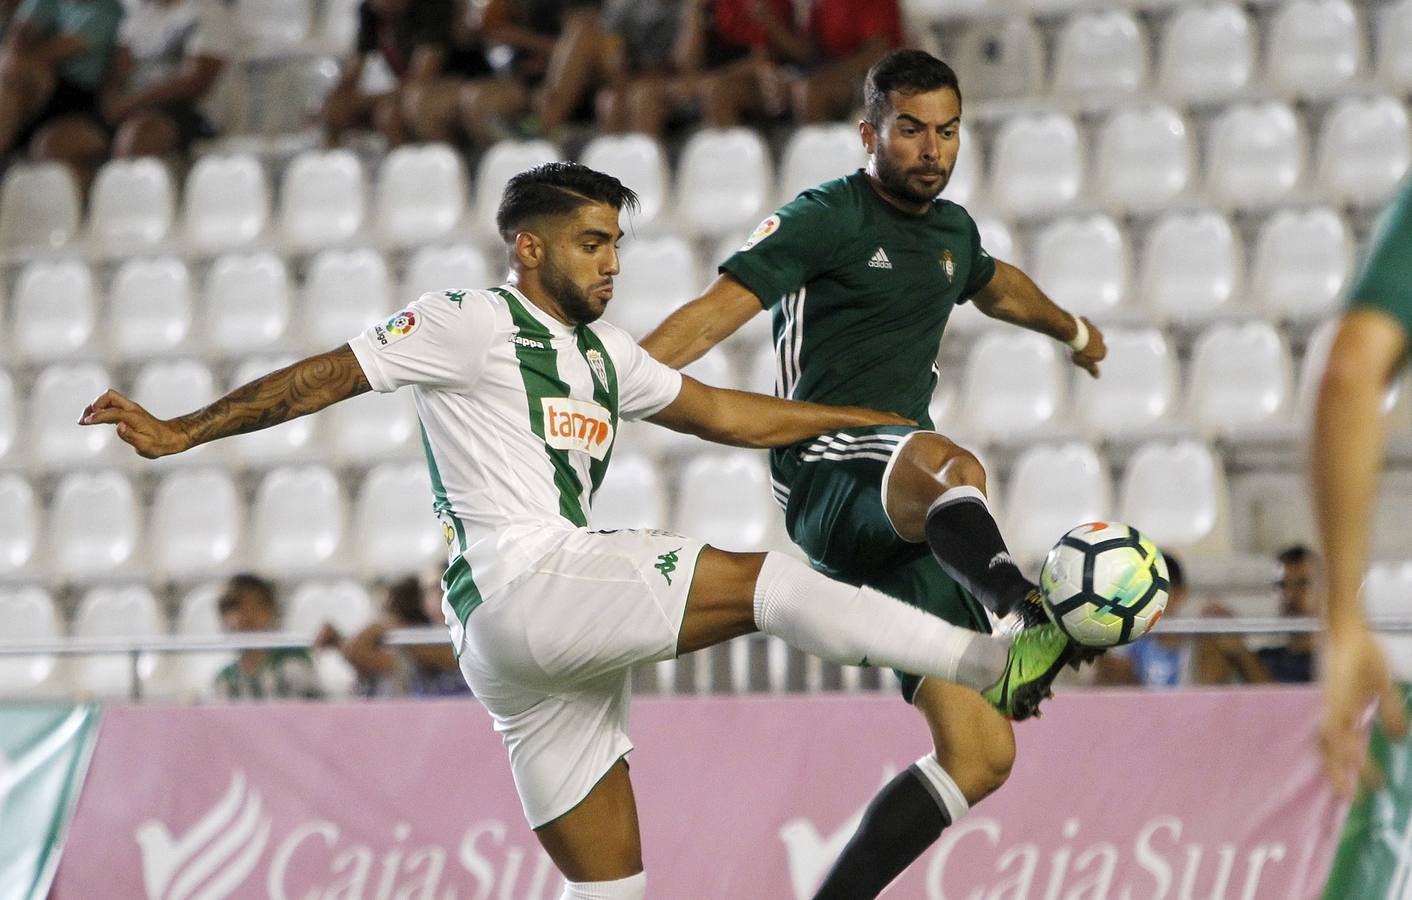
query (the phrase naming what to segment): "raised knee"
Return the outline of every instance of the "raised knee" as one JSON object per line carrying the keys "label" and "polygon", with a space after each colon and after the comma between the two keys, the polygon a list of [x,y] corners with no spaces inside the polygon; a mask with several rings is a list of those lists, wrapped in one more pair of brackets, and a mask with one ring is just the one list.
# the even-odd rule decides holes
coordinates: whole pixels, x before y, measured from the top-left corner
{"label": "raised knee", "polygon": [[964,753],[949,753],[945,747],[938,747],[936,753],[938,761],[955,782],[969,804],[973,805],[1000,788],[1008,779],[1013,767],[1016,753],[1013,732],[1006,730],[987,739],[970,744]]}
{"label": "raised knee", "polygon": [[923,431],[907,441],[901,452],[905,460],[922,471],[932,473],[946,487],[969,485],[976,487],[984,493],[986,489],[986,470],[977,457],[970,451],[942,435]]}

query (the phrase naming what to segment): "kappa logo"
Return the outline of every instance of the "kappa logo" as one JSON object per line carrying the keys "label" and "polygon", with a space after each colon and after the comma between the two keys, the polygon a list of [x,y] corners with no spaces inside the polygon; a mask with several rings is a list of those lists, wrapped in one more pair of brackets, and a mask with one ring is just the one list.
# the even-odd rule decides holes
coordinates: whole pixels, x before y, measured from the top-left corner
{"label": "kappa logo", "polygon": [[461,308],[466,292],[463,290],[447,290],[442,293],[446,299]]}
{"label": "kappa logo", "polygon": [[542,350],[546,349],[546,345],[540,341],[523,337],[517,333],[510,335],[509,342],[524,347]]}
{"label": "kappa logo", "polygon": [[259,862],[269,840],[271,829],[271,817],[262,814],[262,803],[258,791],[248,790],[245,773],[236,769],[225,793],[215,805],[182,835],[174,837],[164,822],[150,820],[138,825],[134,836],[141,852],[143,877],[148,900],[169,900],[197,896],[219,900],[230,896],[240,888]]}
{"label": "kappa logo", "polygon": [[873,268],[891,270],[893,266],[883,248],[879,247],[875,252],[868,262],[868,266]]}
{"label": "kappa logo", "polygon": [[662,574],[668,585],[672,585],[671,574],[675,571],[679,558],[678,553],[683,548],[679,548],[657,556],[658,562],[653,566]]}
{"label": "kappa logo", "polygon": [[609,411],[598,404],[561,397],[541,398],[545,444],[555,449],[587,452],[595,460],[605,459],[613,443],[614,429]]}

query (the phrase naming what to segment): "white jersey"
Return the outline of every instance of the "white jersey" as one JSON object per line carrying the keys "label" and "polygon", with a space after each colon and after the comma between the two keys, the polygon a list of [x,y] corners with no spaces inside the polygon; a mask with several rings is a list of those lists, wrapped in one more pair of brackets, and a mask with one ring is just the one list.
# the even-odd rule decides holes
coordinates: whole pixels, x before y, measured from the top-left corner
{"label": "white jersey", "polygon": [[509,284],[493,289],[426,293],[405,309],[349,341],[372,389],[386,393],[411,384],[421,425],[437,514],[451,546],[446,581],[453,644],[460,649],[467,615],[487,596],[517,577],[588,521],[591,499],[606,471],[619,421],[650,416],[672,402],[680,392],[681,375],[650,357],[627,333],[603,321],[572,328],[551,317]]}

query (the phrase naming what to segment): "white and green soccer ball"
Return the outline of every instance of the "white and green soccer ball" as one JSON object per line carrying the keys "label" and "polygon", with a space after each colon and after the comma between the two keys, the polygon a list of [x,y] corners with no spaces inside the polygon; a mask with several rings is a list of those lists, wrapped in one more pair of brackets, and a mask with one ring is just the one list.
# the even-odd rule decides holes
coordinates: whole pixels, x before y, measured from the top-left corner
{"label": "white and green soccer ball", "polygon": [[1165,561],[1155,545],[1133,528],[1123,523],[1095,522],[1078,526],[1064,535],[1049,552],[1041,570],[1040,585],[1049,617],[1072,639],[1089,647],[1109,647],[1131,642],[1150,631],[1166,608],[1170,587]]}

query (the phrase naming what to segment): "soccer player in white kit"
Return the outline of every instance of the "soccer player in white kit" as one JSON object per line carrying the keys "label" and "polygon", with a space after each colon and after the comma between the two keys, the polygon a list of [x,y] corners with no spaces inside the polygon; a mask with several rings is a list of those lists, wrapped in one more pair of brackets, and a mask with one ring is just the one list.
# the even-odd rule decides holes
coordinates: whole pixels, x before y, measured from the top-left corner
{"label": "soccer player in white kit", "polygon": [[511,179],[497,215],[515,279],[495,289],[430,292],[339,348],[273,372],[186,416],[160,421],[113,389],[84,409],[81,425],[109,423],[144,457],[159,458],[215,439],[278,424],[372,389],[383,392],[410,385],[422,426],[435,503],[449,542],[443,609],[463,673],[503,737],[527,820],[567,881],[563,898],[641,898],[646,892],[635,806],[624,756],[633,748],[626,731],[631,666],[688,653],[758,629],[835,663],[890,666],[983,689],[1001,686],[999,706],[1047,688],[1071,654],[1068,640],[1051,624],[1000,639],[960,628],[870,589],[843,585],[779,553],[727,553],[666,531],[589,531],[590,500],[605,473],[620,420],[641,418],[721,443],[753,447],[782,446],[842,428],[904,421],[869,409],[809,404],[705,386],[653,360],[624,332],[600,320],[618,272],[619,213],[637,198],[616,179],[575,164],[551,162]]}

